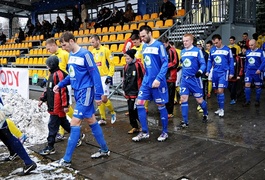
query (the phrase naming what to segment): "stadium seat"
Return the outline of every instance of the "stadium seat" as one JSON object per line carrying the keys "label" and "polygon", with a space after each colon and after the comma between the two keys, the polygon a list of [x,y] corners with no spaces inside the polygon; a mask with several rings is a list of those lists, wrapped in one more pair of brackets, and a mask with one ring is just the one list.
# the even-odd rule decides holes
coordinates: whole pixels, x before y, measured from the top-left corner
{"label": "stadium seat", "polygon": [[43,41],[44,39],[44,35],[40,35],[38,40],[39,40]]}
{"label": "stadium seat", "polygon": [[78,44],[82,44],[83,40],[81,37],[77,38],[76,44],[77,43]]}
{"label": "stadium seat", "polygon": [[33,59],[33,64],[36,65],[38,64],[38,58],[36,57],[34,58]]}
{"label": "stadium seat", "polygon": [[152,13],[150,19],[154,19],[153,20],[158,18],[158,13]]}
{"label": "stadium seat", "polygon": [[153,38],[157,39],[158,38],[160,37],[160,33],[157,29],[157,31],[153,31],[152,34]]}
{"label": "stadium seat", "polygon": [[34,64],[33,63],[33,58],[29,58],[28,63],[30,65]]}
{"label": "stadium seat", "polygon": [[74,36],[78,36],[78,30],[75,30],[73,33]]}
{"label": "stadium seat", "polygon": [[115,32],[115,27],[114,26],[110,26],[109,28],[109,32]]}
{"label": "stadium seat", "polygon": [[138,29],[142,26],[147,24],[143,22],[138,24],[138,28],[136,29]]}
{"label": "stadium seat", "polygon": [[82,42],[82,44],[89,44],[89,39],[86,35],[86,37],[83,37]]}
{"label": "stadium seat", "polygon": [[84,31],[84,35],[89,35],[89,29],[87,29]]}
{"label": "stadium seat", "polygon": [[101,28],[97,28],[95,32],[97,34],[98,34],[102,33]]}
{"label": "stadium seat", "polygon": [[118,51],[118,47],[117,44],[111,44],[110,49],[112,52],[117,52]]}
{"label": "stadium seat", "polygon": [[20,50],[15,50],[15,56],[18,56],[16,57],[20,56]]}
{"label": "stadium seat", "polygon": [[137,22],[142,20],[142,16],[140,15],[136,15],[135,18],[134,22],[135,20]]}
{"label": "stadium seat", "polygon": [[38,49],[33,49],[33,55],[38,55]]}
{"label": "stadium seat", "polygon": [[124,24],[122,28],[122,31],[128,31],[130,29],[128,24]]}
{"label": "stadium seat", "polygon": [[45,55],[49,55],[50,54],[45,47],[43,50],[42,48],[42,54]]}
{"label": "stadium seat", "polygon": [[88,49],[90,51],[92,51],[94,47],[93,46],[89,46]]}
{"label": "stadium seat", "polygon": [[90,34],[95,34],[95,29],[93,27],[90,31]]}
{"label": "stadium seat", "polygon": [[103,27],[102,32],[103,33],[107,33],[108,31],[108,27]]}
{"label": "stadium seat", "polygon": [[38,50],[37,55],[42,55],[43,53],[43,49],[41,48],[39,49]]}
{"label": "stadium seat", "polygon": [[117,35],[117,39],[115,40],[120,41],[124,41],[124,34],[121,33]]}
{"label": "stadium seat", "polygon": [[124,39],[126,40],[131,37],[131,34],[133,33],[126,33]]}
{"label": "stadium seat", "polygon": [[41,57],[39,58],[38,59],[37,64],[39,65],[43,65],[43,58]]}
{"label": "stadium seat", "polygon": [[83,36],[84,32],[84,30],[79,30],[78,34],[79,36]]}
{"label": "stadium seat", "polygon": [[171,27],[173,24],[173,19],[167,19],[165,22],[165,23],[163,27]]}
{"label": "stadium seat", "polygon": [[120,60],[119,56],[114,56],[113,58],[113,62],[115,66],[119,65],[120,61]]}
{"label": "stadium seat", "polygon": [[156,20],[155,27],[155,28],[159,28],[163,27],[164,24],[162,20],[158,20],[157,22]]}
{"label": "stadium seat", "polygon": [[150,22],[146,22],[148,23],[146,24],[152,28],[156,27],[154,26],[154,22],[153,21],[149,21]]}
{"label": "stadium seat", "polygon": [[120,61],[119,65],[122,66],[126,65],[126,60],[124,56],[123,55]]}
{"label": "stadium seat", "polygon": [[55,33],[54,36],[54,38],[59,38],[59,33]]}
{"label": "stadium seat", "polygon": [[119,44],[118,52],[122,52],[124,45],[125,44]]}
{"label": "stadium seat", "polygon": [[123,26],[119,25],[117,27],[116,25],[115,31],[118,32],[122,31],[122,27]]}
{"label": "stadium seat", "polygon": [[184,16],[186,13],[185,9],[181,9],[177,10],[177,16]]}
{"label": "stadium seat", "polygon": [[145,21],[150,19],[150,14],[144,14],[142,18],[142,20],[146,20]]}
{"label": "stadium seat", "polygon": [[132,23],[130,26],[130,30],[138,29],[137,28],[137,24],[136,23]]}
{"label": "stadium seat", "polygon": [[101,42],[108,42],[109,40],[109,36],[108,35],[104,35],[102,38]]}
{"label": "stadium seat", "polygon": [[116,35],[115,34],[111,34],[109,38],[110,43],[111,42],[116,41]]}

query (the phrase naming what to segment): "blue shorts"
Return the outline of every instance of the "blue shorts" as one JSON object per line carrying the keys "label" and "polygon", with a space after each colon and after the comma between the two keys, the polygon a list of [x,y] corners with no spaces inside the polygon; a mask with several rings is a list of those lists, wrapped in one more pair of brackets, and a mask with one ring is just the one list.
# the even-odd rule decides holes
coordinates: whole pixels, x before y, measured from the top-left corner
{"label": "blue shorts", "polygon": [[143,84],[140,88],[137,99],[140,100],[155,100],[153,101],[157,104],[164,104],[168,102],[168,91],[167,86],[156,88],[151,88],[147,86],[143,86]]}
{"label": "blue shorts", "polygon": [[246,73],[245,78],[245,83],[250,83],[255,82],[253,83],[257,86],[261,86],[262,85],[263,77],[262,79],[263,73],[257,74],[250,73]]}
{"label": "blue shorts", "polygon": [[191,77],[185,77],[183,76],[181,80],[180,89],[180,95],[190,95],[191,92],[195,98],[199,98],[203,96],[203,86],[201,78]]}
{"label": "blue shorts", "polygon": [[82,120],[85,118],[91,118],[92,116],[95,112],[95,108],[93,103],[94,97],[94,88],[85,88],[87,89],[75,90],[74,91],[74,96],[76,101],[76,105],[75,107],[73,116],[81,120]]}
{"label": "blue shorts", "polygon": [[222,73],[218,72],[214,72],[213,70],[212,81],[212,85],[214,89],[223,88],[227,88],[228,84],[228,75],[229,71],[221,72]]}

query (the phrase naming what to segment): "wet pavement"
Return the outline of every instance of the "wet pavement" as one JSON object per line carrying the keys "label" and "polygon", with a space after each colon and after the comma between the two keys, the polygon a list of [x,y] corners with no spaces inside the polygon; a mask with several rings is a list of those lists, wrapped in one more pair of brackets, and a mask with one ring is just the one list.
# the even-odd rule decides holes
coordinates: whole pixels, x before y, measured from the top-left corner
{"label": "wet pavement", "polygon": [[[93,137],[89,127],[83,122],[82,129],[86,136],[82,145],[75,150],[72,161],[72,167],[77,170],[79,174],[89,179],[105,179],[109,180],[114,179],[182,179],[210,179],[223,180],[234,179],[247,180],[251,179],[260,180],[265,180],[265,135],[264,131],[265,125],[265,102],[264,91],[262,94],[262,99],[260,107],[254,107],[254,100],[255,92],[252,93],[253,103],[248,107],[242,107],[243,100],[238,100],[237,104],[233,105],[229,105],[229,93],[226,93],[225,114],[224,118],[220,118],[213,113],[217,108],[217,101],[214,95],[208,100],[209,116],[210,122],[206,124],[202,123],[202,114],[196,111],[197,105],[194,98],[190,96],[189,103],[189,128],[177,131],[174,130],[175,125],[181,120],[180,105],[175,105],[174,117],[170,118],[168,127],[169,131],[169,137],[167,141],[163,142],[159,142],[155,139],[161,134],[161,127],[159,119],[159,113],[154,103],[150,103],[148,117],[150,132],[150,138],[138,142],[134,142],[130,139],[137,134],[131,135],[126,133],[130,128],[128,117],[123,114],[126,112],[126,101],[113,101],[117,114],[117,121],[112,125],[109,120],[107,125],[102,126],[105,138],[111,151],[110,157],[98,159],[90,159],[90,155],[98,150],[98,146]],[[46,157],[54,160],[58,160],[63,156],[66,146],[67,140],[55,144],[56,153]],[[30,148],[36,151],[40,150],[45,145],[39,145]]]}

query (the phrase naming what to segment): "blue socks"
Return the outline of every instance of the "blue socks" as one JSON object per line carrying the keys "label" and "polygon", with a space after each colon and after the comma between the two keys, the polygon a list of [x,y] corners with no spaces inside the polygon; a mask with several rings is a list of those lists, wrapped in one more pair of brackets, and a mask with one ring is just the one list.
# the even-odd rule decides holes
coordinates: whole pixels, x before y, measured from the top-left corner
{"label": "blue socks", "polygon": [[73,152],[77,145],[77,143],[80,137],[80,133],[81,127],[79,126],[71,126],[71,130],[70,135],[68,139],[68,142],[65,154],[63,158],[65,161],[70,162],[71,162]]}
{"label": "blue socks", "polygon": [[250,99],[251,91],[250,87],[245,87],[245,90],[246,102],[250,102]]}
{"label": "blue socks", "polygon": [[220,94],[217,94],[217,98],[219,107],[220,109],[224,109],[224,102],[225,98],[224,93]]}
{"label": "blue socks", "polygon": [[182,102],[181,105],[182,117],[185,124],[188,124],[188,102]]}
{"label": "blue socks", "polygon": [[92,131],[92,133],[94,136],[97,142],[100,146],[100,147],[103,152],[107,152],[109,150],[105,141],[102,130],[99,124],[97,123],[99,122],[95,122],[94,124],[89,125]]}
{"label": "blue socks", "polygon": [[200,105],[200,106],[203,110],[203,114],[206,115],[208,115],[207,103],[204,99],[203,101]]}
{"label": "blue socks", "polygon": [[142,132],[147,133],[148,133],[147,117],[146,112],[144,105],[137,105],[137,109],[139,118],[142,128]]}
{"label": "blue socks", "polygon": [[162,131],[166,133],[167,133],[168,129],[167,131],[168,121],[168,114],[167,110],[165,106],[158,106],[158,110],[160,111],[160,116],[162,124],[162,129],[163,127]]}
{"label": "blue socks", "polygon": [[259,86],[257,89],[256,87],[256,101],[260,102],[258,101],[260,101],[261,89]]}

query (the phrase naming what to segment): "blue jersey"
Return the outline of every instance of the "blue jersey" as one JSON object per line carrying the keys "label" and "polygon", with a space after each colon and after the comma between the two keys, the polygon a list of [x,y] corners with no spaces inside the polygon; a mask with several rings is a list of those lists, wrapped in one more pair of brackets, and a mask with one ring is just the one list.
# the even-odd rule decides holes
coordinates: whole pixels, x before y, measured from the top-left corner
{"label": "blue jersey", "polygon": [[91,87],[94,87],[95,93],[95,98],[96,100],[100,100],[102,95],[103,95],[103,90],[100,75],[97,67],[94,61],[93,56],[89,51],[83,48],[81,48],[75,53],[70,53],[68,62],[67,67],[69,73],[67,77],[58,84],[60,88],[65,86],[71,84],[71,87],[75,90],[79,90]]}
{"label": "blue jersey", "polygon": [[203,73],[205,71],[206,67],[206,65],[203,53],[202,52],[199,48],[192,46],[191,48],[187,49],[183,49],[181,52],[181,56],[182,72],[182,76],[185,77],[194,77],[196,73],[200,70]]}
{"label": "blue jersey", "polygon": [[228,46],[224,46],[221,48],[216,48],[215,46],[210,49],[210,51],[207,66],[207,71],[205,72],[209,73],[213,65],[213,73],[220,73],[224,72],[228,70],[230,75],[234,75],[234,61],[233,56],[231,50]]}
{"label": "blue jersey", "polygon": [[246,73],[255,74],[256,71],[258,70],[263,71],[264,69],[265,64],[265,59],[264,51],[260,50],[262,49],[257,49],[255,50],[247,50],[246,53],[245,70]]}
{"label": "blue jersey", "polygon": [[161,83],[160,86],[165,86],[166,84],[166,75],[168,68],[168,62],[167,53],[163,44],[156,40],[151,44],[149,45],[144,43],[142,52],[143,52],[145,68],[146,68],[146,72],[143,79],[142,85],[152,87],[152,84],[155,79],[159,81]]}

